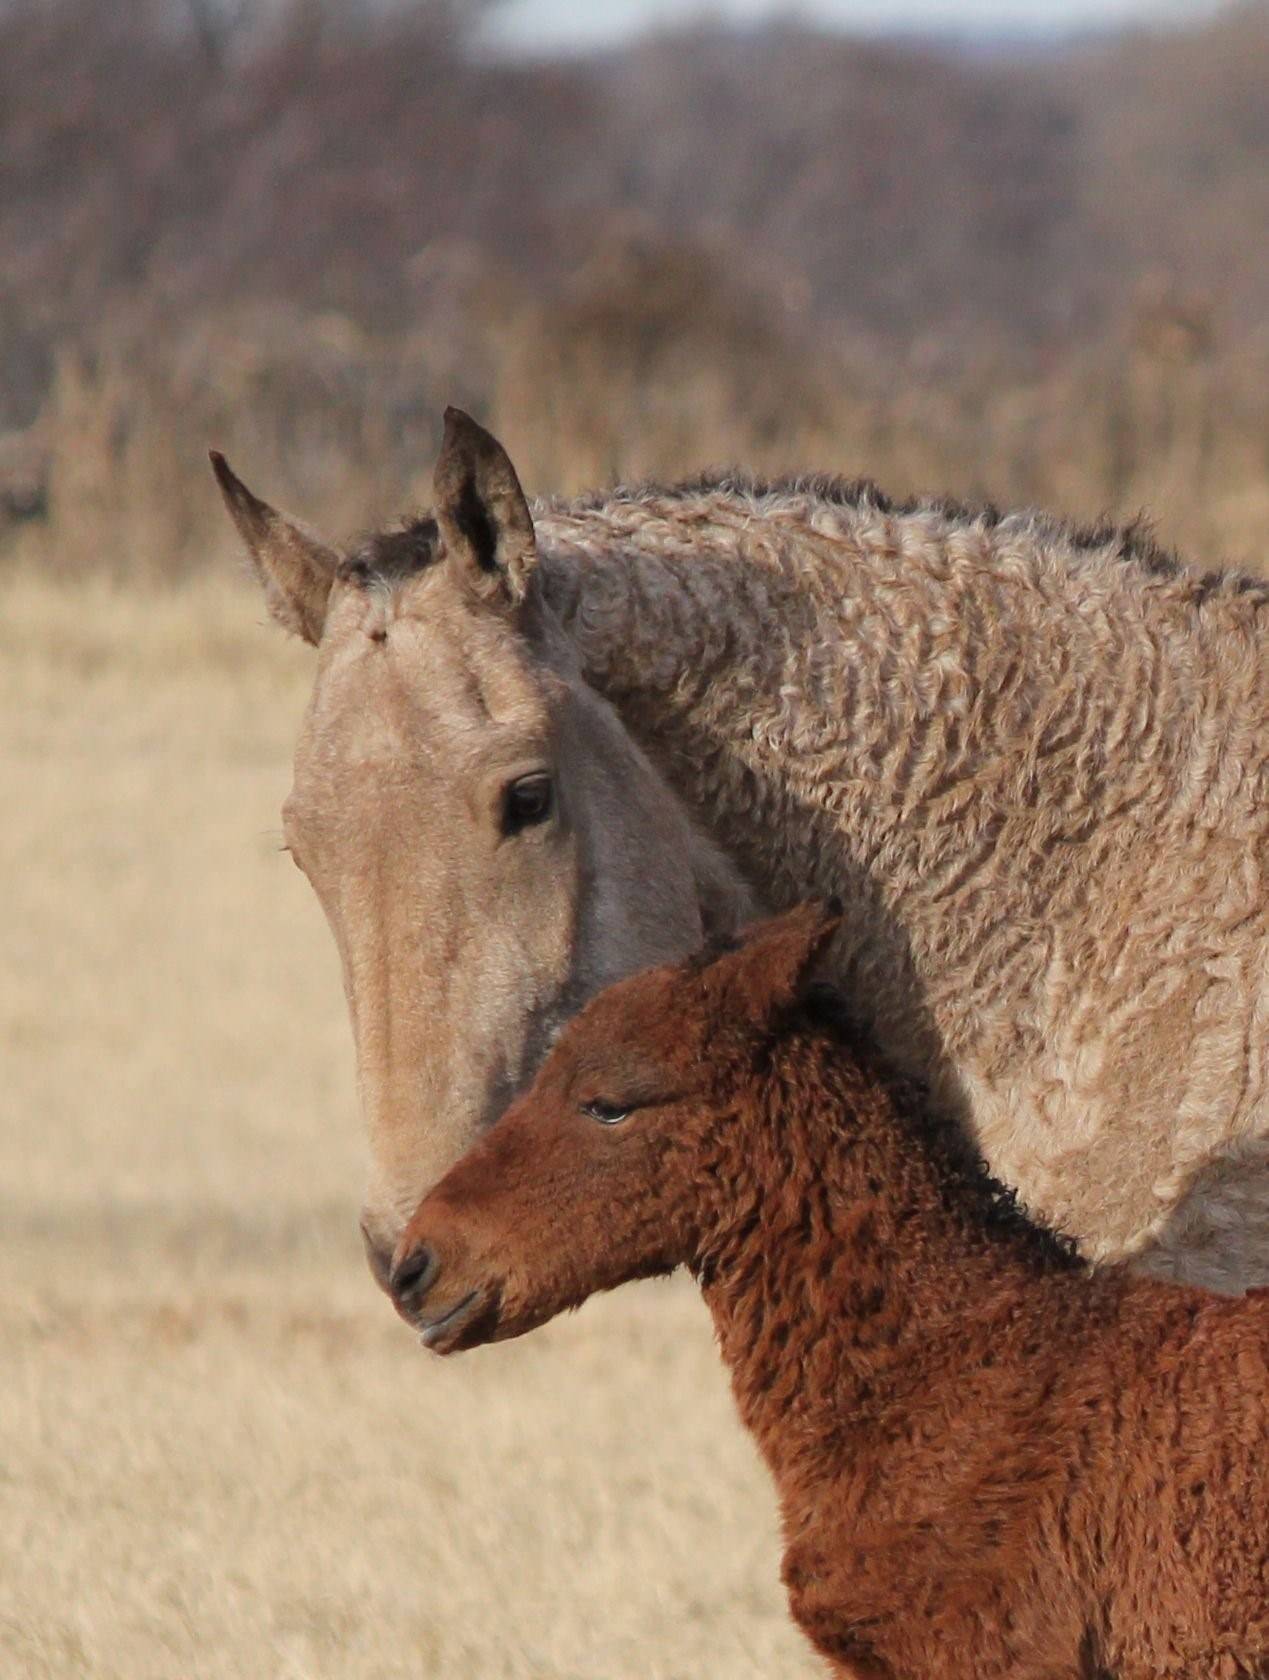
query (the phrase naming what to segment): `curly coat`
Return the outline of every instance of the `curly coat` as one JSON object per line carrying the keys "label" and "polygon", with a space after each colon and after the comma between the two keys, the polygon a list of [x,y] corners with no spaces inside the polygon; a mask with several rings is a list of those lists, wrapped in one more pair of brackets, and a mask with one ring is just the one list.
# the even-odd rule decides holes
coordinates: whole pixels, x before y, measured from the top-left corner
{"label": "curly coat", "polygon": [[440,1352],[523,1332],[603,1287],[686,1263],[701,1282],[742,1415],[774,1475],[784,1516],[786,1583],[793,1617],[841,1676],[878,1680],[1216,1680],[1269,1675],[1269,1291],[1235,1300],[1106,1268],[1091,1271],[1068,1244],[1032,1223],[917,1090],[895,1078],[811,976],[838,922],[812,907],[791,913],[712,961],[653,971],[610,987],[568,1027],[528,1093],[419,1206],[398,1249],[393,1284],[400,1310]]}

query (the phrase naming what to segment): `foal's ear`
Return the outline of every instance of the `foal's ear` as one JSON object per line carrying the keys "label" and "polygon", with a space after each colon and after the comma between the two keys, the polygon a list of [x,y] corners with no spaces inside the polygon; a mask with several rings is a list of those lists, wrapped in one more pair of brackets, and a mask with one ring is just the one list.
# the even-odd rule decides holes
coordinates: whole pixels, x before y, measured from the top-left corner
{"label": "foal's ear", "polygon": [[490,604],[514,607],[522,601],[537,557],[533,521],[514,468],[501,443],[463,412],[450,406],[445,412],[444,437],[434,476],[435,514],[450,561],[470,588]]}
{"label": "foal's ear", "polygon": [[841,926],[841,906],[836,902],[812,901],[759,926],[745,940],[740,949],[718,963],[719,979],[730,1006],[756,1026],[765,1026],[796,1002],[815,978],[816,964]]}
{"label": "foal's ear", "polygon": [[270,613],[281,624],[315,646],[320,640],[326,616],[329,595],[339,562],[339,555],[302,524],[280,513],[254,495],[234,473],[223,455],[212,450],[209,457],[228,510],[246,547],[254,571],[263,588]]}

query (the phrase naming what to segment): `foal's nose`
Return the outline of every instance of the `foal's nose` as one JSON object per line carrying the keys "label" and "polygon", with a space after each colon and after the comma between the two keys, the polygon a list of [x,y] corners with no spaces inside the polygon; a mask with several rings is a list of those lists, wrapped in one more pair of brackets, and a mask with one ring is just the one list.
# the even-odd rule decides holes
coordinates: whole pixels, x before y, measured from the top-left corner
{"label": "foal's nose", "polygon": [[409,1250],[396,1261],[389,1274],[388,1287],[396,1305],[403,1312],[408,1313],[418,1308],[435,1278],[438,1268],[436,1257],[427,1246],[420,1246]]}

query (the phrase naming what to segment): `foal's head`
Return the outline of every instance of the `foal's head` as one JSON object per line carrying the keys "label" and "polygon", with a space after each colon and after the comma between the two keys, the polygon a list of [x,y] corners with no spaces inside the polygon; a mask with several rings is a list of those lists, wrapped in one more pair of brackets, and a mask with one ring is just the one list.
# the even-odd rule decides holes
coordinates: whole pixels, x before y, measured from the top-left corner
{"label": "foal's head", "polygon": [[398,1244],[390,1284],[398,1309],[440,1353],[521,1334],[599,1291],[635,1278],[660,1274],[699,1258],[702,1213],[711,1193],[709,1162],[723,1129],[740,1124],[745,1086],[782,1016],[794,1005],[837,926],[837,916],[811,904],[766,923],[720,954],[638,974],[601,992],[567,1027],[528,1091],[422,1202]]}

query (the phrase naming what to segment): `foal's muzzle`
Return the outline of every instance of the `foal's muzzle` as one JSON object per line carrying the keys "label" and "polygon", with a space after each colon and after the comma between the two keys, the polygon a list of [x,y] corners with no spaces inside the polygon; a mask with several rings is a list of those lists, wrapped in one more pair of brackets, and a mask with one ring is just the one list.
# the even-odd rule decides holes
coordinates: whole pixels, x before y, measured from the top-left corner
{"label": "foal's muzzle", "polygon": [[418,1331],[421,1344],[439,1353],[447,1353],[469,1344],[467,1337],[489,1316],[490,1296],[487,1286],[465,1287],[469,1280],[447,1263],[442,1265],[438,1252],[424,1243],[400,1249],[389,1274],[388,1288],[399,1314]]}
{"label": "foal's muzzle", "polygon": [[407,1318],[412,1318],[417,1314],[436,1275],[438,1268],[436,1257],[428,1247],[421,1245],[402,1253],[391,1266],[387,1280],[387,1287],[399,1312]]}

